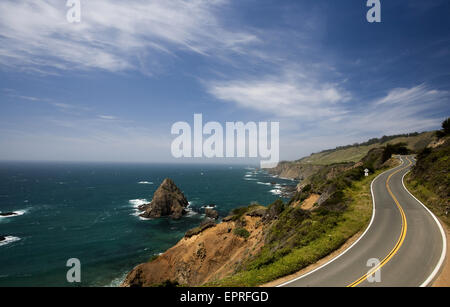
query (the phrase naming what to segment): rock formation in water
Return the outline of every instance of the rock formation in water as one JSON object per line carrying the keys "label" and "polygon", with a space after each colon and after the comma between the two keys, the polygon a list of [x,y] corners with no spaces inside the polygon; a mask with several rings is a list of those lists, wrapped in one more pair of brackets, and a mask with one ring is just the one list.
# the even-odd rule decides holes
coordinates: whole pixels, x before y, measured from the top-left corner
{"label": "rock formation in water", "polygon": [[209,208],[205,208],[205,213],[206,217],[211,219],[216,220],[219,218],[219,214],[216,210]]}
{"label": "rock formation in water", "polygon": [[5,213],[0,213],[0,216],[6,217],[10,216],[14,216],[18,214],[14,212],[7,212]]}
{"label": "rock formation in water", "polygon": [[189,205],[184,195],[171,179],[166,178],[155,192],[152,201],[148,204],[143,205],[139,207],[139,210],[144,212],[139,216],[146,218],[157,218],[167,216],[173,219],[180,219],[186,212],[185,208]]}

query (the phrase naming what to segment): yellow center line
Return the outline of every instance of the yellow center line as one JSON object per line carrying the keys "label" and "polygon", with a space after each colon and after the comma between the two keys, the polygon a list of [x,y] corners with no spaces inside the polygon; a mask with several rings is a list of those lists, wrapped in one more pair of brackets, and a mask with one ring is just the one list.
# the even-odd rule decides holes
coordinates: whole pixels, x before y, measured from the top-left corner
{"label": "yellow center line", "polygon": [[402,245],[406,236],[407,228],[407,223],[406,216],[403,209],[389,187],[389,182],[392,176],[401,171],[407,168],[413,164],[406,156],[406,160],[410,163],[407,166],[396,171],[389,175],[386,181],[386,186],[389,193],[392,198],[396,204],[400,212],[402,219],[402,226],[401,233],[397,242],[393,249],[389,253],[380,263],[379,265],[352,283],[346,287],[354,287],[360,284],[370,276],[380,269],[388,262],[392,259],[392,258],[398,251]]}

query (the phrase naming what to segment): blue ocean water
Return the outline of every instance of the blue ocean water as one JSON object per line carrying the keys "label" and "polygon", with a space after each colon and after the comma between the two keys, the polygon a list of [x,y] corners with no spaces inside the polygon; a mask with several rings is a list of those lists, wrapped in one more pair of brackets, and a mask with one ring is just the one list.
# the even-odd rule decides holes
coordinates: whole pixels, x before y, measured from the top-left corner
{"label": "blue ocean water", "polygon": [[[132,164],[1,162],[0,167],[0,212],[16,211],[19,215],[11,217],[0,217],[0,235],[9,239],[0,243],[0,286],[74,286],[66,281],[66,261],[71,258],[78,258],[81,263],[81,286],[117,286],[134,266],[171,247],[191,228],[197,226],[204,217],[202,207],[214,203],[222,218],[234,208],[256,202],[267,205],[278,199],[281,185],[295,185],[292,181],[272,177],[266,172],[243,166],[207,165],[166,165]],[[150,200],[155,190],[166,177],[172,178],[184,193],[190,203],[189,213],[180,220],[174,221],[166,218],[143,220],[137,216],[135,206]]]}

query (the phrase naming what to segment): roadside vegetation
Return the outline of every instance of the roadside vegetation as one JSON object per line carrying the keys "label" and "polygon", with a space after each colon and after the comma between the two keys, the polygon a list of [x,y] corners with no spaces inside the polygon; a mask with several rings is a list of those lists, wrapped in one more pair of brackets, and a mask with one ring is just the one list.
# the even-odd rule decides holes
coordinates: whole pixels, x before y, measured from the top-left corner
{"label": "roadside vegetation", "polygon": [[436,133],[439,138],[435,146],[426,148],[417,155],[417,162],[411,173],[407,177],[405,183],[408,189],[426,205],[443,221],[450,227],[450,119],[446,119],[442,125],[442,129]]}

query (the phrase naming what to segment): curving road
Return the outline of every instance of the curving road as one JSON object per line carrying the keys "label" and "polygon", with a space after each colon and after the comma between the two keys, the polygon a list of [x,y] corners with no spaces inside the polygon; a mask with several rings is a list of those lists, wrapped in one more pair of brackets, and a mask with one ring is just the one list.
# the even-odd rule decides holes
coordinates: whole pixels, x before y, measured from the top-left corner
{"label": "curving road", "polygon": [[286,287],[333,286],[367,286],[380,286],[384,287],[401,286],[413,287],[430,285],[438,273],[445,259],[446,245],[445,234],[439,222],[429,210],[411,194],[407,190],[403,183],[403,177],[407,174],[414,163],[414,159],[409,156],[401,156],[402,164],[381,174],[373,180],[371,187],[374,210],[370,224],[361,237],[352,245],[338,256],[327,263],[310,272],[281,285]]}

